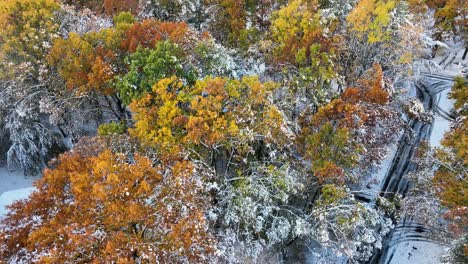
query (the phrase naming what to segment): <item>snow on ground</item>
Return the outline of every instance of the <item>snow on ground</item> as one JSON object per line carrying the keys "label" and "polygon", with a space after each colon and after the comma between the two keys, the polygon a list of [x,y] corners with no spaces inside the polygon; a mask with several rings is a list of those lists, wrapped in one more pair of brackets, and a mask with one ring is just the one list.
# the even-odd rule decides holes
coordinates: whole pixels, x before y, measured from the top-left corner
{"label": "snow on ground", "polygon": [[39,178],[38,176],[34,177],[30,176],[25,177],[21,171],[14,171],[12,172],[3,167],[0,167],[0,195],[5,192],[17,189],[19,189],[33,186],[33,182]]}
{"label": "snow on ground", "polygon": [[[450,121],[443,117],[439,114],[434,114],[434,121],[430,139],[430,145],[434,147],[440,146],[440,143],[443,138],[444,134],[450,129]],[[439,93],[438,107],[440,107],[444,112],[450,113],[453,106],[453,100],[449,99],[448,96],[450,89],[446,89]]]}
{"label": "snow on ground", "polygon": [[28,188],[23,188],[5,192],[0,195],[0,218],[7,214],[7,210],[6,206],[11,204],[15,201],[21,199],[27,198],[31,192],[32,192],[36,189],[33,187],[26,187]]}
{"label": "snow on ground", "polygon": [[388,149],[386,156],[382,159],[379,166],[373,169],[375,169],[370,178],[365,181],[364,186],[360,190],[368,197],[372,197],[372,201],[378,195],[382,187],[385,178],[391,166],[393,159],[395,158],[396,152],[398,148],[397,144],[391,144]]}
{"label": "snow on ground", "polygon": [[[443,72],[439,72],[451,76],[462,76],[464,69],[466,69],[468,62],[466,59],[463,62],[462,58],[465,47],[460,43],[456,44],[450,43],[450,48],[439,54],[434,60],[444,68]],[[431,146],[436,147],[440,146],[440,142],[445,134],[450,128],[450,121],[449,121],[438,114],[434,114],[434,124],[431,135],[430,142]],[[444,111],[448,113],[452,110],[453,106],[453,100],[447,97],[450,92],[450,86],[453,84],[449,81],[447,89],[439,93],[438,106]]]}
{"label": "snow on ground", "polygon": [[[437,264],[441,263],[441,257],[446,251],[446,247],[431,241],[409,241],[402,242],[394,246],[394,253],[383,263],[394,264]],[[441,50],[433,61],[440,65],[444,69],[436,73],[452,76],[463,75],[463,69],[466,68],[467,62],[461,59],[464,49],[463,45],[450,43],[445,48]],[[444,118],[439,113],[434,113],[434,120],[430,138],[430,145],[434,147],[440,146],[440,142],[443,138],[444,134],[450,129],[450,121]],[[453,106],[453,100],[448,98],[451,86],[451,82],[447,82],[447,89],[441,91],[438,95],[437,103],[438,107],[449,114]]]}
{"label": "snow on ground", "polygon": [[5,206],[10,204],[14,201],[19,199],[26,198],[33,189],[34,191],[33,183],[38,177],[25,177],[21,171],[12,172],[8,171],[5,167],[0,167],[0,217],[6,214],[6,210]]}
{"label": "snow on ground", "polygon": [[[465,48],[462,43],[448,43],[447,48],[441,49],[433,60],[435,62],[443,69],[435,73],[444,74],[448,76],[463,76],[468,63],[467,59],[463,60],[462,58]],[[440,146],[440,142],[444,135],[450,128],[450,121],[435,113],[434,118],[434,123],[430,141],[430,145],[434,147]],[[452,82],[447,82],[447,88],[439,93],[438,106],[447,113],[450,113],[453,107],[453,100],[448,98]]]}
{"label": "snow on ground", "polygon": [[396,246],[394,254],[390,256],[391,260],[388,262],[383,262],[390,264],[419,264],[417,263],[426,264],[441,264],[441,256],[445,253],[445,249],[441,245],[430,242],[418,241],[412,241],[410,242],[405,242],[401,243]]}

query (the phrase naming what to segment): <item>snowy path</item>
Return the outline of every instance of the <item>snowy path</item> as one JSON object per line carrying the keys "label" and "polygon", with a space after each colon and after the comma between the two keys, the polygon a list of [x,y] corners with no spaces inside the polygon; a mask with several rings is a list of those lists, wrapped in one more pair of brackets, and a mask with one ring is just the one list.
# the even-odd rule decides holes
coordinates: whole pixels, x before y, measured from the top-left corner
{"label": "snowy path", "polygon": [[[415,169],[410,161],[415,147],[424,140],[428,140],[432,147],[440,146],[440,142],[443,138],[444,134],[449,130],[452,119],[451,110],[454,104],[448,97],[454,76],[462,75],[462,69],[467,62],[460,59],[463,52],[463,47],[451,46],[447,56],[438,56],[431,62],[442,67],[436,67],[436,72],[432,71],[419,73],[420,81],[417,87],[420,100],[424,103],[425,109],[433,113],[433,118],[431,124],[424,124],[417,121],[412,121],[411,126],[418,136],[414,141],[405,143],[400,148],[383,186],[382,192],[398,193],[404,196],[410,186],[408,182],[401,178],[408,172]],[[420,264],[436,264],[441,263],[440,257],[445,253],[445,247],[432,239],[432,235],[440,231],[429,229],[425,226],[404,218],[386,238],[383,249],[377,251],[370,262],[374,264],[399,264],[403,263]],[[452,57],[449,63],[445,63],[447,57]],[[396,170],[395,176],[391,174]]]}
{"label": "snowy path", "polygon": [[[436,264],[441,263],[440,257],[445,253],[445,247],[432,240],[432,236],[437,230],[428,230],[423,226],[411,227],[415,224],[410,221],[407,223],[404,221],[399,223],[389,236],[387,244],[379,257],[373,263],[398,264],[404,263],[419,264]],[[440,114],[438,110],[442,109],[449,113],[452,105],[450,100],[447,97],[453,82],[449,79],[441,83],[429,81],[430,84],[426,91],[430,96],[431,104],[426,104],[434,115],[432,122],[428,127],[429,131],[419,137],[416,147],[422,139],[429,140],[431,146],[438,146],[445,132],[449,130],[450,122],[449,117]],[[407,192],[409,186],[407,182],[400,182],[399,185],[403,185],[404,189],[398,188],[397,192],[403,195]],[[406,158],[412,159],[411,155]],[[408,172],[407,170],[403,175]]]}
{"label": "snowy path", "polygon": [[20,172],[9,172],[5,167],[0,167],[0,218],[6,214],[6,210],[5,206],[10,204],[14,201],[20,199],[27,198],[30,192],[34,190],[33,183],[39,177],[26,177]]}

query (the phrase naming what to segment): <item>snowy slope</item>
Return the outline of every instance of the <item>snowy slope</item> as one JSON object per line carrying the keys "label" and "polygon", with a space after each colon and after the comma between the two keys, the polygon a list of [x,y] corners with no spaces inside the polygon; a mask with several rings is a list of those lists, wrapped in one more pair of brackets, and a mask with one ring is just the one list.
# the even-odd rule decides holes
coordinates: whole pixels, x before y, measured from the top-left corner
{"label": "snowy slope", "polygon": [[446,252],[443,246],[431,242],[419,241],[411,241],[398,244],[392,257],[389,263],[398,264],[419,264],[417,263],[426,264],[437,264],[441,263],[440,257]]}
{"label": "snowy slope", "polygon": [[0,218],[7,214],[7,210],[6,206],[12,203],[17,200],[27,198],[31,192],[35,190],[35,188],[33,187],[26,187],[28,188],[23,188],[5,192],[0,195]]}
{"label": "snowy slope", "polygon": [[6,210],[5,206],[10,204],[14,201],[20,199],[25,198],[34,190],[33,183],[39,177],[26,177],[20,172],[9,172],[6,168],[0,167],[0,217],[6,214]]}

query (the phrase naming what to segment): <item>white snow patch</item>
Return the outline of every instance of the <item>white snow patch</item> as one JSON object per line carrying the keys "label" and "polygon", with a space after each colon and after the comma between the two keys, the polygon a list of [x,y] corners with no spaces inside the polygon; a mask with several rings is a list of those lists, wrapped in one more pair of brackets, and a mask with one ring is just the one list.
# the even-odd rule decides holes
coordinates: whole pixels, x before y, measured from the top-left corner
{"label": "white snow patch", "polygon": [[19,189],[33,186],[33,182],[39,178],[38,176],[34,177],[30,176],[25,177],[21,171],[10,171],[4,167],[0,167],[0,195],[5,192],[17,189]]}
{"label": "white snow patch", "polygon": [[440,258],[445,252],[445,248],[441,245],[429,242],[419,241],[413,241],[409,242],[403,242],[396,246],[394,253],[391,257],[390,263],[386,261],[382,263],[397,264],[413,264],[417,263],[432,264],[440,264],[441,262]]}
{"label": "white snow patch", "polygon": [[381,162],[378,172],[374,175],[374,178],[376,182],[377,183],[370,186],[374,186],[375,187],[371,188],[377,192],[381,190],[384,180],[392,164],[392,162],[395,157],[398,148],[397,144],[393,144],[391,145],[390,145],[387,153],[385,157]]}
{"label": "white snow patch", "polygon": [[[451,122],[435,112],[433,126],[430,138],[430,145],[434,147],[439,147],[440,143],[443,138],[445,133],[450,130],[450,124]],[[449,99],[448,96],[450,89],[446,89],[439,93],[438,106],[443,111],[449,113],[453,107],[453,100]]]}
{"label": "white snow patch", "polygon": [[398,148],[397,144],[393,143],[388,147],[387,152],[385,156],[381,161],[379,165],[374,167],[372,172],[369,178],[365,180],[359,189],[367,197],[371,198],[373,201],[378,196],[384,182],[386,176],[392,164],[392,162],[395,157]]}
{"label": "white snow patch", "polygon": [[33,187],[26,187],[28,188],[23,188],[5,192],[0,195],[0,218],[5,215],[6,215],[8,211],[6,207],[6,206],[11,204],[15,201],[26,198],[28,197],[30,193],[34,191],[36,189]]}
{"label": "white snow patch", "polygon": [[12,172],[3,167],[0,167],[0,218],[7,213],[6,206],[19,199],[27,198],[27,196],[36,188],[32,187],[34,181],[38,179],[39,177],[24,176],[22,172],[18,171]]}

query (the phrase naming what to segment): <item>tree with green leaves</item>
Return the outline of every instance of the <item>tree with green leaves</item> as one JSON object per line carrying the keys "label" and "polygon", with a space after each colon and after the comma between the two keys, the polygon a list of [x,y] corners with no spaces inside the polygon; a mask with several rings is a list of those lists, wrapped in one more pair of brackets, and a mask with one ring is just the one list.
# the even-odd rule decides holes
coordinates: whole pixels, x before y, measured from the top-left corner
{"label": "tree with green leaves", "polygon": [[169,41],[162,41],[157,43],[155,48],[139,49],[134,53],[129,55],[126,59],[128,66],[128,70],[125,75],[116,77],[116,85],[120,98],[125,104],[129,104],[134,99],[138,99],[145,93],[151,91],[152,86],[160,80],[172,76],[178,76],[188,83],[193,84],[197,77],[195,69],[186,60],[183,50],[175,44]]}

